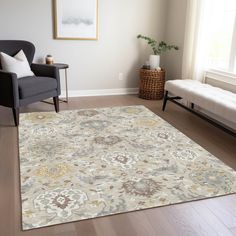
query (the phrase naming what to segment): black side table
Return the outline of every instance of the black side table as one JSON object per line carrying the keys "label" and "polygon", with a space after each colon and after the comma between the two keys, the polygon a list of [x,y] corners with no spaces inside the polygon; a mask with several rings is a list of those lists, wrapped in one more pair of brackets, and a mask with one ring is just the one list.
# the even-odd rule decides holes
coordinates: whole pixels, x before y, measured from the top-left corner
{"label": "black side table", "polygon": [[69,65],[68,64],[60,63],[55,63],[52,65],[56,67],[60,69],[58,70],[64,69],[65,71],[65,78],[66,94],[66,98],[65,100],[59,99],[59,100],[63,102],[68,103],[69,100],[68,95],[68,87],[67,74],[67,70],[69,67]]}
{"label": "black side table", "polygon": [[[63,102],[68,103],[69,99],[68,94],[68,87],[67,74],[67,70],[69,67],[69,65],[68,64],[60,63],[55,63],[50,66],[54,66],[56,67],[60,70],[64,69],[65,71],[65,78],[66,94],[66,99],[62,100],[64,99],[59,99],[60,102]],[[42,101],[49,104],[54,104],[48,101]]]}

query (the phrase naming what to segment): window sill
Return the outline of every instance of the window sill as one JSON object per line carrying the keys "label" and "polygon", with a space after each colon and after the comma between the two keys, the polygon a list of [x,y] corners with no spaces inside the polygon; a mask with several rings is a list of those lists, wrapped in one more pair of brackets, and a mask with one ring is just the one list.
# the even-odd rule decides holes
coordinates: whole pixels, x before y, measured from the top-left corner
{"label": "window sill", "polygon": [[218,78],[221,79],[231,80],[236,82],[236,74],[232,73],[219,70],[212,69],[207,71],[206,70],[206,75],[212,77],[212,76],[216,77],[220,77]]}
{"label": "window sill", "polygon": [[210,71],[206,71],[205,78],[205,83],[209,84],[213,86],[219,87],[226,90],[236,93],[236,75],[234,74],[229,73],[221,71],[213,70],[208,70]]}

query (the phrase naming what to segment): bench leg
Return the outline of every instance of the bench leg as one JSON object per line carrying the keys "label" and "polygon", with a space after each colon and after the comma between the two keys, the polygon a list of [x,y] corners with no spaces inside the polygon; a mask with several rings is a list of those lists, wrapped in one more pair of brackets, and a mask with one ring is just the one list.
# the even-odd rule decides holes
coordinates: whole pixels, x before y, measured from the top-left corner
{"label": "bench leg", "polygon": [[12,108],[14,120],[15,126],[18,126],[19,124],[19,108]]}
{"label": "bench leg", "polygon": [[163,104],[162,110],[164,113],[168,99],[168,91],[166,91],[165,94]]}
{"label": "bench leg", "polygon": [[194,103],[191,103],[191,109],[194,109]]}

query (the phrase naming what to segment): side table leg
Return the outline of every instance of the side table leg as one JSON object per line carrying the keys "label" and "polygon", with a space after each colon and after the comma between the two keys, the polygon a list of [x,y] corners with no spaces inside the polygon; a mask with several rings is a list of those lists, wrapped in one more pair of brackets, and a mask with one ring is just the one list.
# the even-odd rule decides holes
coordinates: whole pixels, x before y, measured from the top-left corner
{"label": "side table leg", "polygon": [[66,92],[66,102],[67,104],[69,99],[68,96],[68,87],[67,74],[67,69],[65,69],[65,78]]}
{"label": "side table leg", "polygon": [[68,103],[69,99],[68,92],[68,84],[67,73],[67,69],[65,69],[65,79],[66,93],[66,98],[64,99],[59,99],[60,102],[63,102]]}

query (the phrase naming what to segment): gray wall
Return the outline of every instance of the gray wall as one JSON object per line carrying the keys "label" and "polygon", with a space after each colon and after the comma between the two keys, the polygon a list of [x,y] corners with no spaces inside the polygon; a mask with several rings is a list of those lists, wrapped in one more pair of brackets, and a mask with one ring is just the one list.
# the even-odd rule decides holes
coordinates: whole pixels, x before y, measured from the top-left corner
{"label": "gray wall", "polygon": [[[69,90],[92,90],[120,88],[133,88],[138,86],[138,69],[148,57],[151,51],[144,43],[136,39],[136,35],[140,33],[155,37],[160,40],[164,39],[166,29],[165,25],[167,14],[167,3],[173,1],[173,5],[169,3],[170,11],[168,14],[168,18],[167,39],[181,45],[182,37],[176,36],[179,30],[175,29],[173,23],[177,18],[178,23],[182,24],[182,17],[178,16],[174,16],[174,7],[182,8],[181,4],[178,6],[177,2],[186,1],[184,0],[144,0],[99,0],[99,24],[100,28],[98,41],[83,41],[53,40],[52,13],[52,2],[48,0],[22,0],[18,1],[14,0],[0,0],[0,19],[1,39],[22,39],[32,41],[36,46],[37,50],[35,60],[40,61],[44,58],[46,54],[52,54],[57,62],[64,62],[70,64],[69,77]],[[167,57],[165,61],[165,65],[172,76],[178,69],[179,65],[175,65],[175,60],[178,62],[180,54],[173,56],[175,58]],[[118,75],[120,72],[124,73],[124,80],[118,80]],[[179,14],[183,13],[181,8]]]}
{"label": "gray wall", "polygon": [[177,45],[180,47],[180,51],[172,51],[165,54],[163,58],[163,63],[165,68],[167,72],[167,79],[181,79],[182,77],[182,63],[183,51],[185,32],[186,13],[187,7],[187,1],[189,0],[168,0],[167,5],[166,29],[165,36],[166,41]]}

